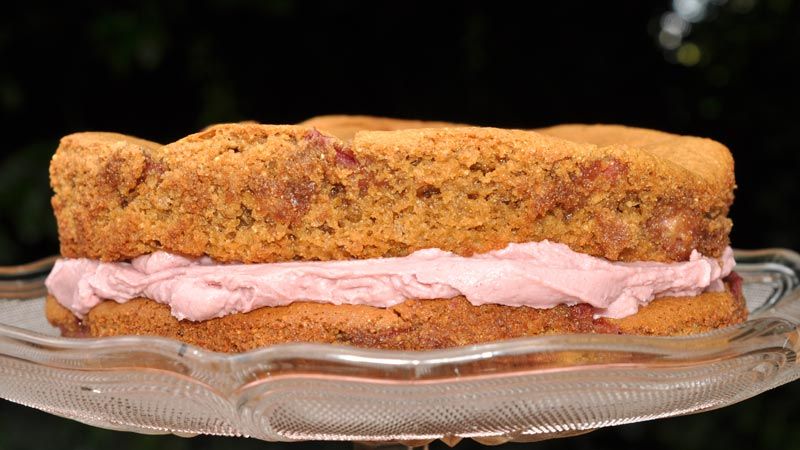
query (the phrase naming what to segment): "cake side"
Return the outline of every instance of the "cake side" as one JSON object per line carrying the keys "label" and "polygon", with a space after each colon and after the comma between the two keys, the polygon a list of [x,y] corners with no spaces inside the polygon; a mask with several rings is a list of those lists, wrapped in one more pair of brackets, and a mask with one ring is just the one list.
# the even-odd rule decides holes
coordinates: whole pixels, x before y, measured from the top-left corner
{"label": "cake side", "polygon": [[[652,153],[659,157],[680,165],[705,178],[710,182],[724,181],[723,189],[729,189],[733,184],[733,160],[727,148],[713,140],[686,136],[679,136],[661,131],[627,126],[598,124],[593,125],[581,124],[564,124],[554,126],[529,130],[570,141],[598,145],[596,146],[623,145],[632,146]],[[427,128],[440,128],[469,127],[469,125],[446,122],[413,120],[357,115],[328,115],[309,118],[300,125],[316,127],[344,140],[352,140],[358,131],[390,131]]]}
{"label": "cake side", "polygon": [[47,319],[67,337],[99,337],[129,335],[154,335],[168,337],[216,351],[239,352],[270,345],[289,342],[310,342],[343,344],[373,348],[419,350],[452,347],[534,335],[577,333],[605,333],[647,335],[683,335],[705,332],[742,322],[747,314],[741,291],[729,283],[725,292],[709,292],[693,297],[666,297],[655,300],[634,315],[621,319],[595,319],[590,305],[564,306],[546,309],[492,305],[473,306],[462,297],[447,299],[411,300],[387,309],[358,305],[336,305],[317,303],[297,302],[287,306],[262,308],[249,312],[201,322],[179,321],[172,316],[169,307],[141,297],[123,304],[106,301],[93,308],[82,321],[61,305],[50,295],[46,301]]}
{"label": "cake side", "polygon": [[[732,201],[733,179],[732,164],[708,177],[700,175],[691,165],[627,145],[598,146],[559,139],[532,132],[483,128],[442,128],[438,129],[358,133],[353,142],[361,154],[387,168],[375,176],[378,182],[392,183],[394,173],[410,174],[416,184],[403,185],[399,192],[415,191],[423,194],[425,204],[383,211],[386,222],[402,229],[419,230],[432,241],[472,252],[482,252],[504,244],[503,238],[518,242],[549,240],[566,244],[576,251],[613,260],[678,261],[687,259],[692,249],[717,257],[727,244],[731,224],[726,214]],[[686,153],[706,151],[699,145],[707,140],[672,136],[686,146]],[[706,155],[710,165],[716,159],[731,159],[726,148],[716,143],[712,150],[724,153]],[[618,139],[624,142],[625,133],[640,131],[619,126]],[[391,192],[386,195],[382,204],[391,205]],[[502,241],[486,243],[496,236]],[[413,157],[407,154],[408,149],[414,149]]]}
{"label": "cake side", "polygon": [[[65,137],[51,163],[51,180],[63,256],[122,261],[160,249],[190,256],[208,255],[219,261],[262,262],[297,260],[358,259],[406,255],[423,248],[438,248],[466,256],[501,248],[510,242],[559,241],[582,253],[622,261],[683,261],[694,248],[708,256],[719,256],[727,245],[730,222],[727,216],[733,189],[732,165],[726,167],[724,146],[697,138],[678,138],[675,156],[665,149],[618,145],[598,146],[527,131],[484,128],[448,128],[358,132],[349,144],[308,127],[243,124],[218,125],[163,147],[124,137],[86,133]],[[701,152],[707,163],[720,159],[718,171],[693,168],[691,158]]]}
{"label": "cake side", "polygon": [[142,232],[140,224],[130,220],[122,221],[119,213],[139,198],[138,203],[149,204],[148,197],[157,187],[160,177],[167,168],[162,161],[161,145],[156,143],[114,133],[84,132],[64,137],[52,158],[49,170],[51,186],[55,193],[51,200],[57,223],[62,256],[80,254],[94,255],[103,254],[114,259],[146,247],[138,243],[147,238]]}
{"label": "cake side", "polygon": [[717,185],[721,191],[732,192],[734,185],[734,161],[727,147],[711,139],[676,135],[654,130],[616,125],[595,125],[567,124],[534,130],[541,133],[575,142],[592,144],[600,146],[617,145],[633,146],[684,168],[713,185]]}

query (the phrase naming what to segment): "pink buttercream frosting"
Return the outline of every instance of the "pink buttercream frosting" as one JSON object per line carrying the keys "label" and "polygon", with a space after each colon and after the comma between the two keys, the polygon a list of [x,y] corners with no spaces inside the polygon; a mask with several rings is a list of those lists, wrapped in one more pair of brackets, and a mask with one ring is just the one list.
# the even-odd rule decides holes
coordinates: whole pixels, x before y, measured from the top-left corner
{"label": "pink buttercream frosting", "polygon": [[562,304],[588,303],[595,308],[596,316],[619,318],[632,314],[658,296],[694,296],[706,290],[722,290],[722,279],[731,272],[734,262],[731,249],[727,247],[721,259],[705,257],[694,251],[689,261],[674,263],[639,262],[635,263],[612,262],[572,251],[566,245],[544,241],[534,243],[510,244],[504,249],[466,257],[437,249],[421,250],[405,257],[337,261],[289,262],[262,264],[219,264],[208,258],[192,259],[164,252],[158,252],[136,258],[131,262],[103,262],[86,259],[63,259],[58,261],[46,281],[50,293],[64,306],[81,318],[105,298],[123,303],[139,296],[169,305],[175,318],[200,321],[269,306],[281,306],[297,301],[305,301],[390,307],[409,299],[451,298],[463,294],[472,305],[493,304],[547,308]]}

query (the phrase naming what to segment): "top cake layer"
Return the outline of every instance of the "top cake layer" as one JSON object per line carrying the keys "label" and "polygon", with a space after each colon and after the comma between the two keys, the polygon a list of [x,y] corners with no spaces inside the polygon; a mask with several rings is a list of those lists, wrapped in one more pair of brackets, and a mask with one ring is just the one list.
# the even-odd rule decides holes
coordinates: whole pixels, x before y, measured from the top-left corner
{"label": "top cake layer", "polygon": [[734,194],[733,162],[727,148],[711,140],[616,126],[563,126],[534,131],[470,127],[449,127],[356,132],[350,140],[341,140],[310,126],[227,124],[215,126],[165,146],[121,135],[106,133],[78,133],[63,138],[51,164],[52,202],[58,223],[63,256],[122,261],[159,250],[193,256],[208,255],[219,261],[262,262],[301,260],[357,259],[407,255],[419,249],[436,248],[466,256],[505,247],[508,243],[548,240],[567,244],[572,250],[617,261],[686,261],[694,248],[706,256],[719,257],[727,244],[731,224],[726,215]]}

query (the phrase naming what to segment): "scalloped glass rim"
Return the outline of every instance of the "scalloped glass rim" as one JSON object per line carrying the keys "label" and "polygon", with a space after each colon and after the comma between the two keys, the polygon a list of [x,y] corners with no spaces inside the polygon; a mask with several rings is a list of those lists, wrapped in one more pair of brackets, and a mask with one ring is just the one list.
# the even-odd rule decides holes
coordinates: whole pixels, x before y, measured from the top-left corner
{"label": "scalloped glass rim", "polygon": [[[215,353],[162,337],[124,337],[93,339],[70,339],[42,334],[41,324],[18,322],[14,325],[0,323],[0,397],[97,426],[149,433],[246,435],[268,440],[428,440],[452,436],[494,440],[538,440],[605,426],[702,411],[729,405],[800,377],[796,354],[800,344],[800,280],[800,255],[785,249],[735,251],[751,315],[746,323],[708,334],[669,338],[588,334],[533,337],[444,350],[417,352],[373,350],[321,344],[283,344],[239,354]],[[16,305],[34,306],[40,300],[0,301],[0,317]]]}

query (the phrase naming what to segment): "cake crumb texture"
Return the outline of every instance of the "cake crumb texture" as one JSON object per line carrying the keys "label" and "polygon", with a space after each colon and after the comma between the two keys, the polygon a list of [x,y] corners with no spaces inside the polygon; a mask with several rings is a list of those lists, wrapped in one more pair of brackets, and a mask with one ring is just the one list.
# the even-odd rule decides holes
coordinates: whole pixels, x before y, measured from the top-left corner
{"label": "cake crumb texture", "polygon": [[473,306],[463,297],[448,299],[410,300],[394,307],[385,309],[360,305],[336,305],[306,302],[297,302],[286,306],[261,308],[256,310],[201,322],[179,321],[171,315],[168,306],[143,298],[135,299],[122,304],[106,300],[94,308],[81,321],[49,295],[45,305],[48,321],[60,328],[64,336],[81,337],[99,337],[129,335],[152,335],[168,337],[211,350],[225,352],[240,352],[275,344],[291,342],[310,342],[340,344],[371,348],[417,350],[453,347],[535,335],[578,333],[600,333],[671,336],[701,333],[742,322],[748,315],[740,289],[729,283],[729,289],[723,292],[709,292],[693,297],[667,297],[655,300],[634,315],[621,319],[594,319],[592,307],[585,304],[541,309],[492,305]]}
{"label": "cake crumb texture", "polygon": [[368,130],[382,127],[365,119],[349,141],[305,125],[222,124],[164,146],[112,133],[78,133],[64,137],[51,162],[52,203],[58,223],[62,256],[121,261],[159,250],[197,257],[207,255],[221,262],[261,263],[294,260],[329,260],[403,256],[424,248],[438,248],[466,256],[506,247],[507,243],[549,240],[564,243],[575,251],[616,261],[685,261],[693,249],[712,257],[720,256],[727,244],[731,223],[726,216],[734,194],[733,162],[725,146],[710,140],[618,126],[564,126],[534,131],[440,125],[436,128]]}

